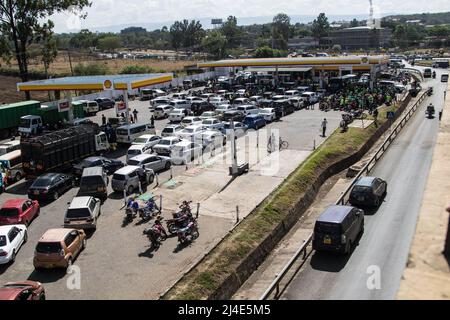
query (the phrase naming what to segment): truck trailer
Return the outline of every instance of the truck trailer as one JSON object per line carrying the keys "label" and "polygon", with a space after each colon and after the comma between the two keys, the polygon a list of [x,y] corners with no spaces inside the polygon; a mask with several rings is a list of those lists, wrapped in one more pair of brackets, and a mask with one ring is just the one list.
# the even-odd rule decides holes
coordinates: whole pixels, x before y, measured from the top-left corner
{"label": "truck trailer", "polygon": [[83,124],[81,125],[57,131],[33,138],[29,138],[23,137],[21,141],[22,161],[23,170],[27,179],[34,179],[43,174],[50,172],[60,172],[71,168],[73,164],[82,160],[87,157],[109,150],[109,145],[106,134],[102,132],[97,124]]}

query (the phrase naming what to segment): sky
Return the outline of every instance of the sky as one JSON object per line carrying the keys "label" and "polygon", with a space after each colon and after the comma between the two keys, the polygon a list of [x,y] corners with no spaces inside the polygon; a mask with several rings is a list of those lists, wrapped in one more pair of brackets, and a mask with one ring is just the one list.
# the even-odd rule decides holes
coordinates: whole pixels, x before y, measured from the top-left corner
{"label": "sky", "polygon": [[[292,16],[316,16],[323,11],[329,16],[354,15],[359,17],[369,13],[369,0],[238,0],[103,0],[92,0],[92,7],[85,9],[88,15],[86,19],[80,20],[76,15],[69,12],[60,13],[50,17],[55,23],[55,32],[76,32],[82,29],[94,30],[111,26],[141,24],[153,24],[184,19],[225,18],[230,15],[234,15],[238,18],[271,17],[280,12],[286,13]],[[374,0],[375,16],[383,16],[394,13],[398,14],[432,12],[445,12],[450,11],[450,0]]]}

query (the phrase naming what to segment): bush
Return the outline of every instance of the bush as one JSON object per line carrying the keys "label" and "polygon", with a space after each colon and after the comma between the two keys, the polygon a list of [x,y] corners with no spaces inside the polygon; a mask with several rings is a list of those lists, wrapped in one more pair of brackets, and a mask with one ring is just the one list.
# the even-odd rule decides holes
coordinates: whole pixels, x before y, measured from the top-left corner
{"label": "bush", "polygon": [[155,73],[155,70],[151,69],[153,68],[142,66],[134,65],[132,66],[126,66],[122,69],[120,73],[123,74],[138,74]]}
{"label": "bush", "polygon": [[110,73],[110,71],[106,64],[101,64],[95,63],[93,64],[79,64],[75,66],[74,71],[74,75],[77,76],[90,76],[101,75],[105,75]]}

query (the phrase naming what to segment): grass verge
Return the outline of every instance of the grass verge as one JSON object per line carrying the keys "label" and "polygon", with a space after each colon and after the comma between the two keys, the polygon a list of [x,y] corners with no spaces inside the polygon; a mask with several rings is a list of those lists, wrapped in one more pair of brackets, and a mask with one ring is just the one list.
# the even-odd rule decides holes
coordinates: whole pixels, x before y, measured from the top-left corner
{"label": "grass verge", "polygon": [[[377,129],[373,124],[366,129],[350,128],[347,133],[342,133],[338,130],[333,133],[328,140],[315,151],[286,179],[280,187],[276,190],[259,206],[231,233],[224,238],[222,242],[209,253],[200,264],[183,277],[178,283],[167,292],[163,299],[172,300],[198,300],[207,299],[234,271],[248,254],[259,246],[262,241],[277,227],[295,206],[322,172],[331,165],[356,153],[373,135]],[[379,125],[383,124],[386,120],[385,116],[387,107],[383,107],[380,112]]]}

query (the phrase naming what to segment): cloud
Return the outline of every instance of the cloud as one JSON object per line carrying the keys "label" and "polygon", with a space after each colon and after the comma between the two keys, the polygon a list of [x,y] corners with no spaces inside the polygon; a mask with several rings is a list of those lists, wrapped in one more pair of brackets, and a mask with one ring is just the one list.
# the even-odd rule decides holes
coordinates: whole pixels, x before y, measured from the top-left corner
{"label": "cloud", "polygon": [[[369,0],[276,0],[230,0],[226,1],[212,0],[126,0],[93,0],[92,7],[86,9],[88,16],[85,20],[81,20],[79,25],[73,22],[73,16],[66,13],[61,13],[53,16],[56,32],[62,32],[70,30],[72,25],[90,29],[109,26],[138,23],[168,22],[183,19],[219,17],[217,18],[225,18],[229,15],[234,15],[241,18],[267,16],[272,16],[280,12],[284,12],[290,15],[318,15],[321,11],[329,15],[354,15],[369,14]],[[413,1],[395,0],[373,0],[377,10],[381,15],[391,13],[413,13],[450,11],[448,0],[417,0]]]}

